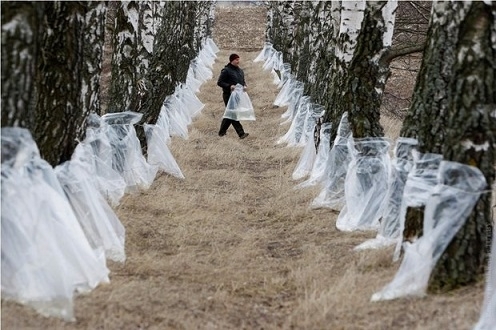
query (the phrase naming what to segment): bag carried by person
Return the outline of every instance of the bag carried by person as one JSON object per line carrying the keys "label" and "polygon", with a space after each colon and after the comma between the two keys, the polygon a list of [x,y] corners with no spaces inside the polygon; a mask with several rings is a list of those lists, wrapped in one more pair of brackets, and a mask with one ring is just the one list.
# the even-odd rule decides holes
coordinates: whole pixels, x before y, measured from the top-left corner
{"label": "bag carried by person", "polygon": [[223,118],[231,119],[236,121],[245,120],[255,120],[255,113],[250,99],[248,95],[241,84],[237,84],[228,101]]}

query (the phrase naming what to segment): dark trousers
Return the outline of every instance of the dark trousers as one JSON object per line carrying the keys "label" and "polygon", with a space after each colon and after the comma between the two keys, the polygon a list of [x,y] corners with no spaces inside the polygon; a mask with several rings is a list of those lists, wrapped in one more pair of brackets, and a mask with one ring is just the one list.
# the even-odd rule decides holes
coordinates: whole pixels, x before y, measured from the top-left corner
{"label": "dark trousers", "polygon": [[[220,137],[226,134],[228,128],[229,128],[231,124],[234,128],[239,137],[240,137],[244,134],[244,130],[243,127],[240,122],[235,120],[224,118],[223,119],[220,128],[219,133]],[[227,106],[228,101],[230,96],[231,95],[227,93],[223,93],[223,99],[226,106]]]}

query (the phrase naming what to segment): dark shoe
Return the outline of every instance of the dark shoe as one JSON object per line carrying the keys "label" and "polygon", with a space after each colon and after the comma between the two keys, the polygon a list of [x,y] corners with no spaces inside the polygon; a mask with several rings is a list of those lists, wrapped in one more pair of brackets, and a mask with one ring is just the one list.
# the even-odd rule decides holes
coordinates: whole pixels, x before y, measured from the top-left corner
{"label": "dark shoe", "polygon": [[249,134],[250,133],[245,133],[241,135],[240,138],[241,139],[242,139],[246,138]]}
{"label": "dark shoe", "polygon": [[219,131],[218,135],[221,136],[221,137],[226,135],[225,131],[224,133],[220,132]]}

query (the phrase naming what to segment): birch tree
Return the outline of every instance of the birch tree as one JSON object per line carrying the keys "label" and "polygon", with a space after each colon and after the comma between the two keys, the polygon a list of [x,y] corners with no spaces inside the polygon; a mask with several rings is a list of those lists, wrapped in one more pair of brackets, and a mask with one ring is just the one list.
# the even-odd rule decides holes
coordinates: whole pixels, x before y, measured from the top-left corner
{"label": "birch tree", "polygon": [[34,116],[36,109],[35,80],[35,72],[38,62],[39,36],[44,9],[44,3],[4,1],[0,3],[2,24],[1,39],[1,54],[2,58],[1,65],[1,126],[18,126],[30,129],[34,126]]}
{"label": "birch tree", "polygon": [[[154,124],[159,116],[162,104],[166,97],[172,94],[179,83],[185,82],[191,60],[198,54],[203,36],[196,34],[207,32],[206,28],[198,26],[201,24],[207,26],[212,2],[168,1],[164,2],[146,1],[139,2],[131,1],[122,3],[116,14],[116,28],[114,32],[114,53],[112,61],[112,74],[110,90],[108,112],[117,112],[129,110],[143,113],[141,123]],[[146,139],[143,129],[136,129],[143,148],[146,148]]]}
{"label": "birch tree", "polygon": [[[155,38],[153,56],[150,62],[150,68],[146,76],[147,90],[140,111],[144,114],[143,121],[154,124],[158,118],[163,102],[167,96],[172,94],[179,83],[184,83],[191,60],[195,58],[201,46],[201,38],[195,33],[203,33],[207,31],[198,24],[207,24],[210,7],[200,2],[166,2],[159,12],[159,19]],[[140,139],[145,138],[141,135]]]}
{"label": "birch tree", "polygon": [[39,69],[37,83],[38,102],[33,133],[43,158],[54,165],[66,160],[70,159],[79,139],[85,134],[84,121],[90,111],[98,111],[99,101],[99,87],[98,82],[100,73],[103,43],[105,7],[101,2],[47,2],[44,20],[46,25],[41,40]]}
{"label": "birch tree", "polygon": [[386,82],[389,76],[389,63],[385,61],[391,43],[394,24],[394,11],[397,5],[396,1],[368,1],[366,7],[356,46],[350,66],[346,89],[344,93],[344,102],[349,108],[349,120],[352,133],[354,138],[371,137],[380,137],[384,135],[383,129],[379,122],[382,97]]}
{"label": "birch tree", "polygon": [[295,1],[275,1],[273,2],[269,2],[268,15],[268,24],[266,34],[267,38],[273,45],[275,49],[282,52],[284,62],[289,64],[293,70],[296,66],[296,63],[294,59],[294,44],[296,20],[295,17]]}
{"label": "birch tree", "polygon": [[[84,135],[84,121],[89,111],[99,111],[99,84],[100,64],[102,55],[105,7],[102,2],[76,2],[2,3],[2,55],[7,55],[2,60],[2,125],[22,126],[30,130],[39,148],[42,157],[54,166],[70,158],[78,140]],[[4,106],[8,112],[4,119]]]}
{"label": "birch tree", "polygon": [[[455,161],[477,167],[484,173],[489,188],[494,180],[496,159],[494,151],[496,129],[494,117],[496,106],[496,78],[496,28],[495,5],[482,2],[456,2],[440,1],[433,4],[428,35],[428,40],[414,94],[413,102],[400,134],[418,138],[420,151],[442,154],[444,159]],[[487,262],[487,248],[490,244],[492,231],[491,214],[491,194],[487,193],[482,195],[469,218],[442,255],[431,275],[430,290],[447,290],[476,281],[483,272]],[[422,235],[423,212],[418,210],[408,210],[405,226],[404,239],[408,240]]]}
{"label": "birch tree", "polygon": [[139,37],[138,24],[138,20],[140,5],[135,1],[123,1],[117,9],[115,21],[115,27],[113,39],[114,51],[112,58],[112,66],[111,82],[109,90],[109,99],[108,112],[134,111],[137,105],[138,71],[135,69],[140,67],[136,60],[140,51],[141,47],[138,48]]}
{"label": "birch tree", "polygon": [[[403,24],[397,31],[396,45],[392,47],[391,40],[395,19],[393,8],[397,5],[395,1],[389,1],[387,6],[382,2],[368,1],[331,1],[327,2],[317,1],[300,2],[298,5],[293,2],[270,2],[267,20],[267,39],[272,42],[275,49],[282,51],[285,62],[290,64],[293,72],[299,80],[305,83],[305,94],[310,95],[313,102],[323,105],[327,109],[324,122],[333,122],[332,137],[344,111],[348,110],[355,103],[343,100],[344,90],[351,88],[347,81],[349,74],[353,75],[356,82],[372,79],[376,82],[368,84],[368,91],[363,90],[363,95],[374,95],[374,108],[379,109],[382,103],[383,89],[389,75],[389,66],[392,60],[423,49],[423,36],[416,34],[415,42],[411,42],[411,22],[404,19],[414,10],[417,16],[425,14],[424,5],[420,6],[414,2],[409,2],[410,6],[403,6]],[[374,8],[389,8],[389,12],[375,10],[376,15],[371,17],[366,23],[362,23],[365,5],[371,14]],[[353,54],[359,36],[363,45],[359,54]],[[356,57],[352,74],[348,71],[354,56]],[[378,110],[372,120],[378,129]],[[367,79],[363,75],[363,70],[371,70]],[[367,28],[366,34],[361,34],[362,28]],[[366,41],[374,36],[376,41]],[[368,45],[373,47],[369,52]]]}
{"label": "birch tree", "polygon": [[334,43],[331,41],[336,39],[338,23],[336,19],[336,13],[339,9],[339,4],[335,1],[318,1],[314,8],[317,14],[317,21],[313,20],[311,32],[314,36],[314,40],[310,43],[311,51],[310,62],[308,66],[308,83],[306,87],[309,95],[315,103],[322,105],[327,104],[327,93],[329,86],[331,69],[334,59]]}
{"label": "birch tree", "polygon": [[334,140],[338,124],[344,112],[349,111],[349,120],[354,137],[383,136],[383,130],[379,122],[380,117],[379,113],[384,87],[389,75],[389,63],[385,60],[390,46],[394,24],[394,10],[396,6],[396,1],[367,1],[350,1],[342,3],[341,10],[339,32],[336,37],[335,44],[335,51],[330,68],[331,72],[330,76],[331,82],[328,88],[327,97],[328,101],[324,104],[327,111],[324,117],[324,122],[333,122],[331,141]]}

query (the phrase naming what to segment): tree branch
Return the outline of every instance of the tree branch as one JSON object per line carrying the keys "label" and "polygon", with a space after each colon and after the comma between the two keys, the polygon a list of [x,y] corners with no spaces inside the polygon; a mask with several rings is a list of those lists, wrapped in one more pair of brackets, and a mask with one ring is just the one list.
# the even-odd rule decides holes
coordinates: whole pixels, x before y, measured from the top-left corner
{"label": "tree branch", "polygon": [[407,46],[399,48],[392,48],[385,57],[384,59],[385,63],[389,63],[394,59],[398,57],[409,55],[415,53],[423,52],[425,44],[420,44],[422,45],[417,45]]}

